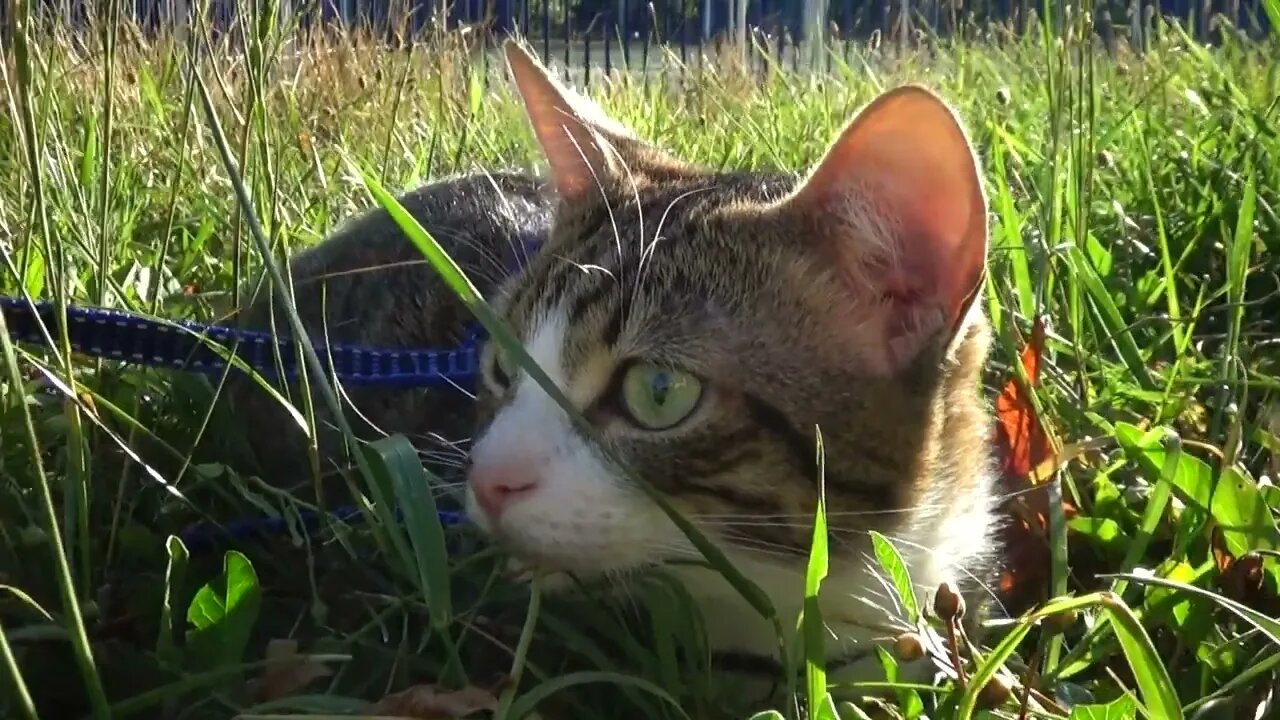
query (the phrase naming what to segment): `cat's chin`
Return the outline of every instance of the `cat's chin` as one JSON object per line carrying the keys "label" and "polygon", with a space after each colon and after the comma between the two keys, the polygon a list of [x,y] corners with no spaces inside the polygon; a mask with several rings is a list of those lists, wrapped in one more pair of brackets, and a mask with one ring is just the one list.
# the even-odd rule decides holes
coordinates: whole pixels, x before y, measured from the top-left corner
{"label": "cat's chin", "polygon": [[559,594],[573,592],[584,588],[605,585],[616,588],[624,585],[626,581],[656,567],[649,564],[630,567],[569,567],[563,562],[550,562],[516,554],[510,554],[506,564],[507,577],[515,582],[530,583],[536,578],[542,591]]}

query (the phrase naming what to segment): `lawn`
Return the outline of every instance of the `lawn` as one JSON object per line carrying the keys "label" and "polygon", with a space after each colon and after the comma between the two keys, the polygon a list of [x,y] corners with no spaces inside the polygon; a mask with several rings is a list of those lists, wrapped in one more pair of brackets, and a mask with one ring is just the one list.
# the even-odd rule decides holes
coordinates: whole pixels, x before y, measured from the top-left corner
{"label": "lawn", "polygon": [[[1280,669],[1280,533],[1280,289],[1280,43],[1225,32],[1209,47],[1162,25],[1144,52],[1092,43],[1080,17],[1073,28],[1044,35],[970,28],[954,39],[921,38],[913,47],[838,45],[817,72],[724,54],[686,69],[672,58],[645,72],[592,74],[589,93],[643,136],[708,166],[800,169],[815,160],[855,109],[900,82],[928,83],[958,108],[983,159],[992,213],[988,308],[998,336],[986,387],[1000,428],[1013,552],[1001,589],[1011,617],[995,619],[958,680],[937,687],[895,686],[880,703],[825,705],[820,689],[797,688],[817,717],[1273,717]],[[205,549],[174,537],[193,524],[267,514],[293,521],[306,504],[195,449],[207,438],[235,438],[236,420],[210,410],[218,379],[133,367],[5,341],[0,386],[0,717],[202,717],[374,714],[571,718],[750,717],[699,651],[698,619],[672,584],[646,579],[621,603],[550,597],[506,574],[504,559],[466,527],[440,528],[429,512],[392,523],[385,502],[363,524],[336,523]],[[78,34],[19,28],[4,50],[4,112],[0,114],[0,291],[173,319],[218,320],[266,265],[259,241],[270,244],[275,263],[376,203],[368,181],[397,191],[461,171],[534,167],[538,151],[497,56],[454,39],[393,49],[358,33],[308,36],[263,23],[242,46],[164,36],[146,39],[127,26]],[[393,442],[379,446],[352,484],[375,495],[452,505],[457,485],[434,481]],[[1017,432],[1020,414],[1040,418],[1030,433]]]}

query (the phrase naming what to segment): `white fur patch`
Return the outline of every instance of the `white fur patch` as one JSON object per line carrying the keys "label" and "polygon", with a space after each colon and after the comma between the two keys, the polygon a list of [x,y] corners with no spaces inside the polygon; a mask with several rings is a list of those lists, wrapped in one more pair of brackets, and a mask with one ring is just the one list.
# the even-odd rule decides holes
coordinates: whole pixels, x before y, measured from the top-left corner
{"label": "white fur patch", "polygon": [[[523,468],[536,479],[536,487],[509,506],[496,523],[479,510],[473,492],[467,487],[467,512],[482,529],[504,540],[526,560],[555,569],[591,575],[628,570],[650,564],[680,536],[669,520],[641,492],[622,483],[595,450],[575,432],[567,415],[536,382],[520,373],[513,401],[501,408],[472,450],[473,468],[490,463]],[[527,352],[567,396],[572,397],[572,380],[562,360],[567,318],[562,308],[539,319],[526,343]]]}

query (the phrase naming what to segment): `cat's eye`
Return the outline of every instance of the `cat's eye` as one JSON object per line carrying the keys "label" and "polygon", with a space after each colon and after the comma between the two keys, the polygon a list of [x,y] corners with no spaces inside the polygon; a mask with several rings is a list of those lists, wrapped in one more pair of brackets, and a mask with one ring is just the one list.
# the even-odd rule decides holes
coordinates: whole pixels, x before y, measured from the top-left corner
{"label": "cat's eye", "polygon": [[690,416],[697,407],[703,393],[702,382],[689,373],[649,363],[640,362],[632,365],[626,370],[621,382],[621,404],[627,415],[640,427],[650,430],[664,430],[675,426]]}

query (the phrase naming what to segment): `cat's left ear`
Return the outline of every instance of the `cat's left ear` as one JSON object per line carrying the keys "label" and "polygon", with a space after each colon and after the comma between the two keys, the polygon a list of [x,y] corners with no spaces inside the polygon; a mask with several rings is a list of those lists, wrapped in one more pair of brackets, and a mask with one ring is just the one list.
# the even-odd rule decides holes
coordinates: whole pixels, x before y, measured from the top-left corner
{"label": "cat's left ear", "polygon": [[511,75],[520,94],[533,129],[549,165],[551,180],[562,198],[571,202],[583,201],[597,193],[600,186],[609,183],[616,174],[619,147],[637,141],[630,130],[608,116],[597,104],[562,85],[517,40],[507,40],[504,49]]}
{"label": "cat's left ear", "polygon": [[878,96],[847,126],[806,180],[780,205],[792,224],[801,224],[824,262],[836,269],[848,297],[846,331],[857,337],[849,338],[866,352],[870,371],[889,375],[905,367],[942,332],[953,333],[977,296],[985,276],[987,248],[987,202],[975,156],[966,133],[952,110],[932,92],[917,86],[904,86]]}

